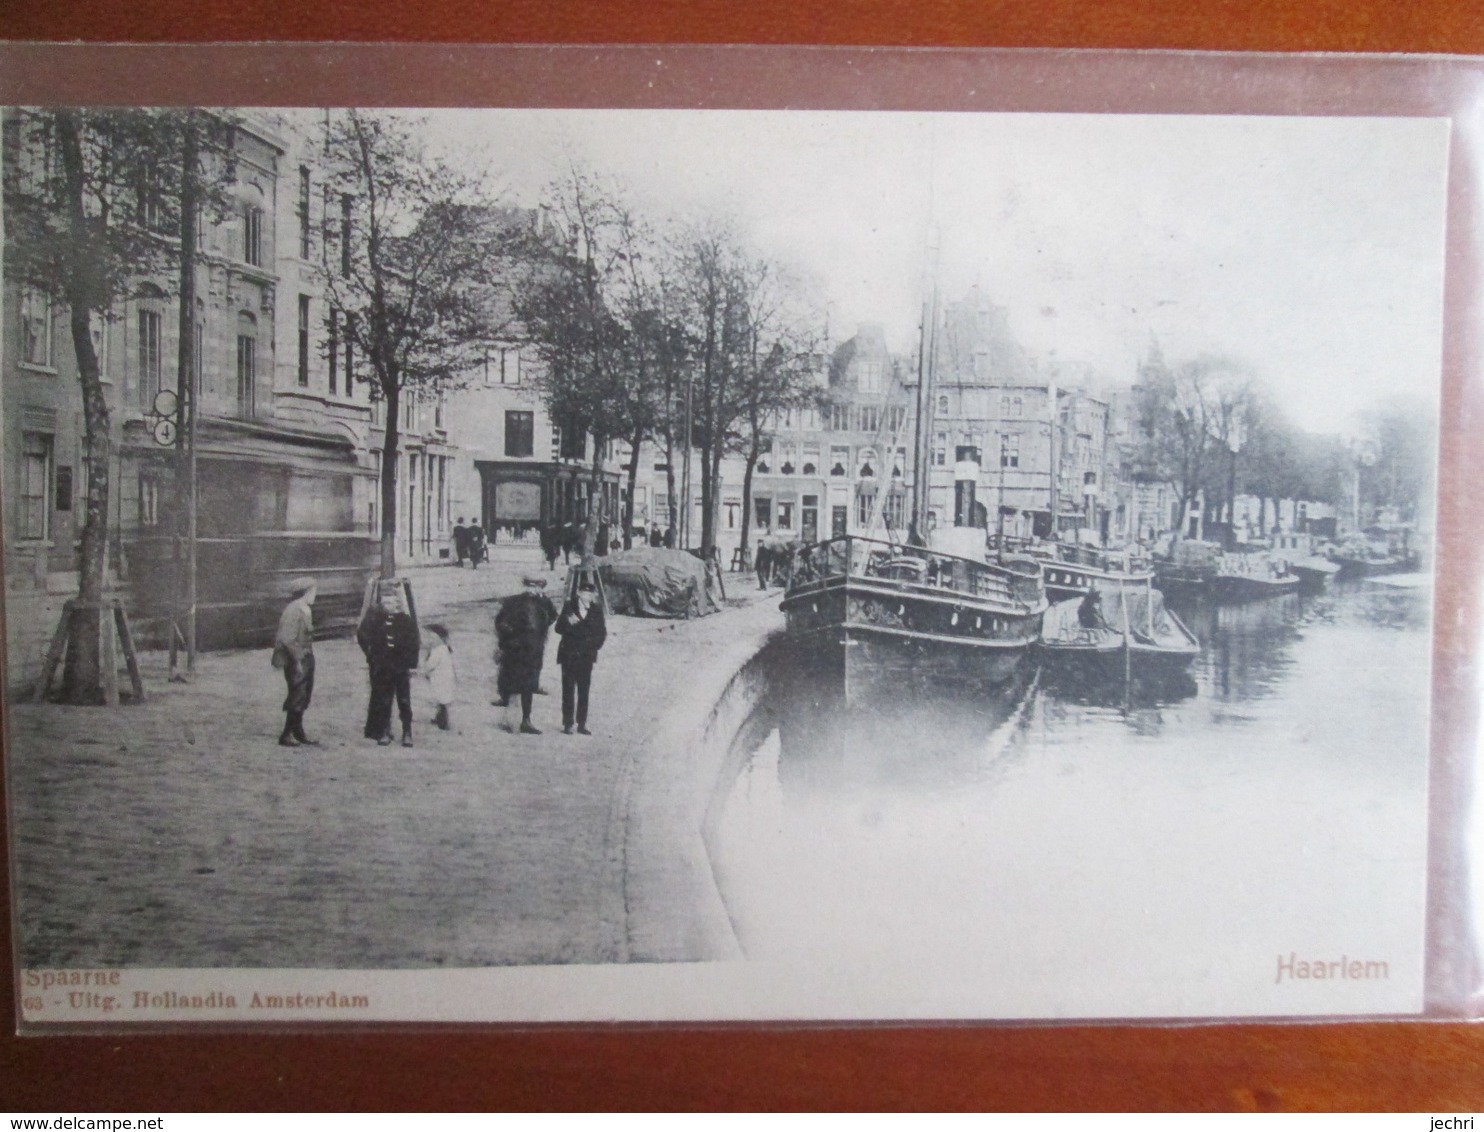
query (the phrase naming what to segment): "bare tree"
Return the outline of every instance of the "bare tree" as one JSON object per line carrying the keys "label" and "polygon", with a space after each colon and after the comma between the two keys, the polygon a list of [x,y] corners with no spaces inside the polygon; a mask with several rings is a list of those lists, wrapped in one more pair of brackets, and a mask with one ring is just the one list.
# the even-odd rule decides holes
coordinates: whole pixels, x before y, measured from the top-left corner
{"label": "bare tree", "polygon": [[[194,225],[194,211],[223,202],[222,184],[231,175],[230,162],[222,159],[204,176],[188,162],[195,153],[226,153],[233,125],[227,116],[196,111],[63,109],[8,112],[6,120],[5,203],[8,229],[7,268],[12,277],[66,308],[82,403],[87,474],[84,516],[78,551],[79,593],[66,628],[67,658],[61,693],[69,703],[86,704],[102,702],[102,674],[99,647],[108,551],[107,522],[111,492],[112,421],[93,336],[95,327],[109,320],[114,303],[132,295],[143,281],[193,271],[188,245],[172,240],[182,228]],[[181,208],[181,192],[195,198]]]}
{"label": "bare tree", "polygon": [[602,481],[610,441],[625,440],[631,447],[629,502],[623,516],[626,544],[632,521],[633,486],[641,445],[654,434],[661,410],[665,377],[674,368],[679,344],[664,314],[654,241],[617,184],[572,161],[565,175],[548,189],[555,230],[549,233],[540,267],[530,273],[516,296],[515,311],[542,362],[539,384],[548,410],[561,427],[590,434],[593,441],[588,511],[582,543],[584,556],[592,552],[602,519]]}
{"label": "bare tree", "polygon": [[465,384],[501,328],[493,323],[486,292],[510,234],[493,210],[482,179],[427,154],[417,120],[398,114],[349,110],[332,115],[326,123],[325,150],[331,181],[342,202],[338,262],[331,261],[326,284],[331,300],[343,318],[343,334],[369,364],[373,398],[381,402],[385,412],[380,473],[380,571],[383,578],[396,575],[397,478],[402,405],[410,397],[434,399]]}

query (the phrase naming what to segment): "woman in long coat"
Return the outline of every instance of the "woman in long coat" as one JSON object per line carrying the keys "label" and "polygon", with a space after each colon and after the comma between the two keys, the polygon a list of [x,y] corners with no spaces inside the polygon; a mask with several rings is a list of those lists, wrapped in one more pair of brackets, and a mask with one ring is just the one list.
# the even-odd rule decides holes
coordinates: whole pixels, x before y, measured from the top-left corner
{"label": "woman in long coat", "polygon": [[507,703],[512,696],[520,695],[522,719],[519,729],[521,733],[540,734],[531,721],[533,696],[538,690],[549,630],[557,618],[557,609],[544,593],[545,579],[531,574],[524,579],[525,590],[504,600],[495,619],[495,629],[499,651],[498,702]]}

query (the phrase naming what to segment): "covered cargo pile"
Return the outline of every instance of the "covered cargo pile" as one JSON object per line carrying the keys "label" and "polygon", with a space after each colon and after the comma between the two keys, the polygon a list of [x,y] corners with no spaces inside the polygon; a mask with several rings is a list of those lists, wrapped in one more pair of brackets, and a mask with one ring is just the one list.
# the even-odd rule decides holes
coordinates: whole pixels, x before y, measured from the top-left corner
{"label": "covered cargo pile", "polygon": [[671,618],[691,618],[721,611],[717,582],[709,575],[706,564],[686,551],[661,548],[637,548],[610,554],[597,560],[610,611],[617,614]]}

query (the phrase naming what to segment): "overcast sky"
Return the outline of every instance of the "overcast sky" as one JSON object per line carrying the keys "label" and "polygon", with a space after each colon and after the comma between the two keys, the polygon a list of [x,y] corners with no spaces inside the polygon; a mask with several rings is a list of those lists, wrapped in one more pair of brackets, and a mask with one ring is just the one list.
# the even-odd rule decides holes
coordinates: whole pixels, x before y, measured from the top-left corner
{"label": "overcast sky", "polygon": [[737,218],[760,250],[786,260],[813,279],[829,306],[832,334],[842,339],[864,320],[883,323],[892,349],[913,353],[933,226],[941,233],[938,275],[945,301],[959,297],[974,283],[1009,313],[1012,330],[1032,355],[1088,363],[1114,382],[1127,382],[1155,334],[1172,362],[1204,352],[1238,357],[1269,385],[1297,423],[1321,431],[1347,430],[1353,413],[1394,392],[1437,398],[1440,374],[1447,124],[1440,120],[1401,119],[823,112],[469,110],[432,112],[432,139],[459,154],[478,155],[500,175],[514,203],[535,203],[566,148],[625,181],[639,203],[657,215],[721,212]]}

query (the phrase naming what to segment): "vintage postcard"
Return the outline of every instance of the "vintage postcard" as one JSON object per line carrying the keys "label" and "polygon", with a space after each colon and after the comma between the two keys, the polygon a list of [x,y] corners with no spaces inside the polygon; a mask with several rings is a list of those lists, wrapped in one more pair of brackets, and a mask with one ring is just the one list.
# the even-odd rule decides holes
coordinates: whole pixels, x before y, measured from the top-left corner
{"label": "vintage postcard", "polygon": [[1446,116],[765,109],[430,108],[22,105],[4,111],[3,486],[10,862],[21,1023],[988,1019],[1161,1019],[1420,1015],[1426,1006],[1432,640],[1451,124]]}

